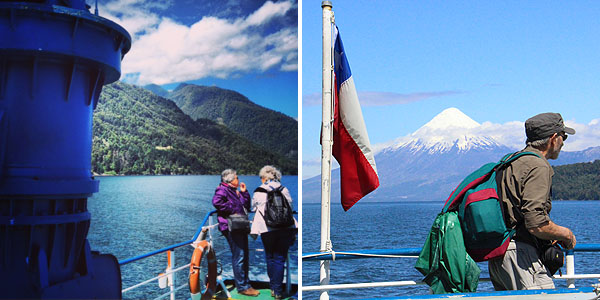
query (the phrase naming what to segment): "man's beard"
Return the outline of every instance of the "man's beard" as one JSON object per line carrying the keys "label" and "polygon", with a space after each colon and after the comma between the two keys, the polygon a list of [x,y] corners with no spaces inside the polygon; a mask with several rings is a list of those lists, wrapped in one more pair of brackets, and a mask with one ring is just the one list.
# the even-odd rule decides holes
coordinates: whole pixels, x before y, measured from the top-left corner
{"label": "man's beard", "polygon": [[557,159],[561,150],[562,146],[561,144],[559,147],[557,143],[556,146],[551,148],[549,151],[549,159]]}

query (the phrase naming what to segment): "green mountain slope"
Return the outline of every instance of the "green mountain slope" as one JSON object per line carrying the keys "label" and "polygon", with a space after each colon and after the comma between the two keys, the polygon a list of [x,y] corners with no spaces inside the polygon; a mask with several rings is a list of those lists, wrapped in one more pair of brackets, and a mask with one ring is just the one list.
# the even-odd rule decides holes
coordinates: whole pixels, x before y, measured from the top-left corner
{"label": "green mountain slope", "polygon": [[167,98],[169,92],[160,86],[155,84],[149,84],[144,86],[143,87],[143,88],[152,92],[159,96]]}
{"label": "green mountain slope", "polygon": [[554,166],[555,174],[553,178],[553,185],[552,189],[553,195],[553,199],[574,200],[600,200],[600,160],[597,160],[592,163],[581,163],[559,166]]}
{"label": "green mountain slope", "polygon": [[104,87],[94,115],[92,162],[93,172],[101,174],[217,174],[225,168],[236,168],[240,174],[256,174],[263,165],[270,164],[277,166],[286,174],[297,174],[297,163],[280,155],[269,152],[228,129],[212,121],[204,119],[193,120],[182,112],[173,102],[144,89],[119,82]]}
{"label": "green mountain slope", "polygon": [[298,155],[297,151],[298,143],[298,122],[294,119],[281,113],[256,105],[244,96],[234,91],[213,87],[182,84],[168,95],[185,113],[194,119],[205,118],[223,124],[235,132],[271,151],[284,155],[296,162]]}

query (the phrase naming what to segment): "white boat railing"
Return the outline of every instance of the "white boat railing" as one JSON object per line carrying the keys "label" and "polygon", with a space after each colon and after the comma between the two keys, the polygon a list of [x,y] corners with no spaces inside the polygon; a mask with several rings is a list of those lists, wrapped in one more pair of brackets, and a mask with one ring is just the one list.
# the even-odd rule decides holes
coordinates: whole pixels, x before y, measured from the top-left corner
{"label": "white boat railing", "polygon": [[[331,252],[323,252],[307,253],[302,256],[302,261],[320,261],[327,260],[331,261],[349,259],[384,258],[418,258],[422,248],[402,248],[400,249],[378,249],[359,251]],[[584,244],[582,245],[577,245],[575,249],[566,251],[565,260],[565,264],[566,274],[553,276],[554,279],[562,280],[566,280],[568,289],[575,289],[575,280],[582,279],[600,279],[600,274],[575,274],[575,265],[574,252],[600,252],[600,244]],[[320,291],[364,288],[387,287],[413,286],[427,284],[422,281],[409,281],[374,282],[364,283],[336,284],[332,284],[312,286],[302,286],[301,290],[304,292],[309,291]],[[488,278],[481,278],[479,282],[487,282],[492,281]]]}
{"label": "white boat railing", "polygon": [[[190,263],[180,266],[175,266],[175,250],[187,246],[191,246],[195,248],[197,243],[203,240],[207,240],[213,247],[213,242],[212,231],[218,228],[218,223],[214,220],[216,217],[216,210],[212,210],[206,215],[193,238],[187,241],[175,244],[131,258],[119,261],[120,266],[140,261],[163,253],[167,253],[167,267],[164,272],[156,276],[122,289],[123,294],[150,284],[158,284],[160,288],[169,288],[169,291],[153,299],[157,300],[169,297],[171,300],[175,300],[175,296],[176,292],[189,286],[187,281],[178,286],[176,285],[175,274],[182,271],[189,272]],[[288,252],[286,263],[286,292],[290,295],[291,287],[291,277],[290,256]],[[220,285],[226,296],[231,299],[231,295],[226,286],[222,277],[218,274],[217,279],[217,284]],[[203,280],[204,276],[201,272],[200,278]],[[163,269],[156,269],[158,271]]]}
{"label": "white boat railing", "polygon": [[[120,266],[140,261],[163,253],[167,253],[167,267],[164,272],[154,277],[125,288],[122,290],[122,294],[132,291],[150,284],[158,284],[160,288],[164,288],[168,287],[169,291],[153,299],[156,300],[163,299],[168,297],[172,300],[175,300],[175,293],[189,286],[187,281],[177,287],[175,278],[177,273],[183,271],[189,272],[190,263],[176,267],[175,264],[175,250],[187,246],[195,247],[197,242],[208,239],[212,247],[212,230],[217,228],[218,224],[214,222],[211,216],[217,212],[213,210],[206,215],[195,235],[190,240],[172,245],[131,258],[119,261]],[[223,290],[230,296],[220,275],[216,281],[223,286]]]}

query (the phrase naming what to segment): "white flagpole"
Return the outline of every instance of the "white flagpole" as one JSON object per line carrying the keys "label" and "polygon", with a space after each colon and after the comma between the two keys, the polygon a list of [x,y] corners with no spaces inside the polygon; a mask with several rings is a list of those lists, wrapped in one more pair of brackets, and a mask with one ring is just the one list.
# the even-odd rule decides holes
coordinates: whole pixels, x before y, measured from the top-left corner
{"label": "white flagpole", "polygon": [[[333,133],[332,92],[332,75],[333,69],[332,58],[331,27],[333,15],[332,8],[332,3],[329,1],[322,1],[323,35],[323,53],[322,70],[323,74],[322,89],[322,125],[321,129],[322,135],[321,143],[322,147],[321,166],[321,244],[320,251],[324,252],[331,249],[330,233],[330,194],[331,176],[332,138]],[[324,260],[320,262],[320,285],[328,285],[330,277],[330,260]],[[323,290],[320,295],[320,300],[329,300],[328,290]]]}

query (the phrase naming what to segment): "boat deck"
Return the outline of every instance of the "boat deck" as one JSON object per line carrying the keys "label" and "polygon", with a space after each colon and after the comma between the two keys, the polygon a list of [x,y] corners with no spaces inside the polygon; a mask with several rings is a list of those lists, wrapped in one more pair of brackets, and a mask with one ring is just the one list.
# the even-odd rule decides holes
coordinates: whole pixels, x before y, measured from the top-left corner
{"label": "boat deck", "polygon": [[[217,292],[214,298],[217,299],[224,299],[247,300],[251,300],[274,299],[271,295],[271,291],[268,283],[264,282],[260,282],[254,281],[250,284],[261,293],[256,297],[241,295],[238,293],[232,280],[225,280],[225,284],[232,298],[228,298],[223,290],[221,289]],[[292,283],[291,295],[284,295],[284,299],[297,299],[297,285]]]}
{"label": "boat deck", "polygon": [[595,289],[591,287],[584,287],[586,288],[566,289],[532,290],[512,291],[489,292],[479,293],[449,294],[427,295],[389,298],[377,298],[380,300],[384,299],[389,300],[393,299],[397,300],[404,299],[457,299],[480,300],[492,300],[496,299],[501,300],[573,300],[596,300],[600,298],[595,292]]}

